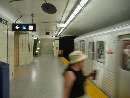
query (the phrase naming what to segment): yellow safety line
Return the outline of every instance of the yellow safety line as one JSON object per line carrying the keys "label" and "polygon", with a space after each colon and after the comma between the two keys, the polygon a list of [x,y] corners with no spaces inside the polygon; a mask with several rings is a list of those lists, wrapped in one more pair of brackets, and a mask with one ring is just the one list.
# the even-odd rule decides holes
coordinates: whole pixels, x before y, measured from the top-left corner
{"label": "yellow safety line", "polygon": [[[105,93],[94,84],[91,80],[87,80],[85,84],[85,91],[86,95],[90,98],[109,98]],[[60,58],[63,63],[63,64],[68,65],[69,63],[70,62],[66,59],[67,58],[61,57]]]}
{"label": "yellow safety line", "polygon": [[60,58],[64,65],[68,65],[69,63],[69,62],[66,58],[62,57],[60,57]]}
{"label": "yellow safety line", "polygon": [[88,98],[109,98],[106,94],[95,85],[91,80],[87,80],[85,86],[85,92],[88,94],[86,95],[90,97]]}

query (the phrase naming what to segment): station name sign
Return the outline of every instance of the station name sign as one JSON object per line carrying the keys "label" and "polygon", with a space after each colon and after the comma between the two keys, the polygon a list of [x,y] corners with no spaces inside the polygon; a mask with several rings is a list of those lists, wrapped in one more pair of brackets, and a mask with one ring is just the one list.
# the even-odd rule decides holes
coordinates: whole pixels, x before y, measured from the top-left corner
{"label": "station name sign", "polygon": [[17,24],[13,23],[12,26],[12,31],[36,31],[36,24]]}
{"label": "station name sign", "polygon": [[8,21],[0,17],[0,23],[3,23],[1,24],[7,25],[8,23]]}

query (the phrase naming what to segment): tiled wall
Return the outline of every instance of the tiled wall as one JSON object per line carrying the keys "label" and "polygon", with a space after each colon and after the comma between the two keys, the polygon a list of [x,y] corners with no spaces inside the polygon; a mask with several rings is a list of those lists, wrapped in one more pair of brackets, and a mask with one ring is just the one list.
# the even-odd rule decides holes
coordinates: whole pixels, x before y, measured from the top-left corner
{"label": "tiled wall", "polygon": [[58,57],[56,56],[58,56],[59,46],[59,40],[54,40],[53,45],[54,56]]}
{"label": "tiled wall", "polygon": [[20,34],[19,39],[19,65],[21,65],[30,64],[33,60],[33,41],[34,41],[32,37],[31,32],[28,34]]}
{"label": "tiled wall", "polygon": [[7,26],[3,24],[0,23],[0,61],[7,62]]}
{"label": "tiled wall", "polygon": [[[15,55],[16,57],[15,52],[15,47],[14,45],[16,44],[14,38],[16,32],[12,32],[10,29],[8,32],[8,40],[7,39],[7,25],[1,24],[0,22],[0,61],[2,61],[8,63],[9,63],[10,67],[9,65],[10,71],[10,79],[13,79],[14,77],[15,61],[16,58]],[[33,60],[33,39],[31,33],[31,32],[28,34],[21,34],[18,36],[15,37],[19,37],[19,53],[17,54],[19,58],[19,65],[25,65],[30,64]],[[7,40],[8,42],[7,44]],[[7,46],[8,45],[8,48]]]}
{"label": "tiled wall", "polygon": [[[8,63],[9,63],[10,73],[10,79],[13,79],[14,69],[14,33],[9,31],[8,34],[8,40],[7,39],[7,25],[1,24],[0,22],[0,61],[2,61]],[[7,44],[7,40],[8,42]],[[7,46],[8,45],[8,48]]]}
{"label": "tiled wall", "polygon": [[41,54],[44,55],[53,55],[54,54],[53,51],[53,43],[54,39],[48,38],[44,38],[40,39],[41,41]]}
{"label": "tiled wall", "polygon": [[10,65],[10,79],[13,79],[14,77],[14,32],[10,31],[8,33],[8,62]]}

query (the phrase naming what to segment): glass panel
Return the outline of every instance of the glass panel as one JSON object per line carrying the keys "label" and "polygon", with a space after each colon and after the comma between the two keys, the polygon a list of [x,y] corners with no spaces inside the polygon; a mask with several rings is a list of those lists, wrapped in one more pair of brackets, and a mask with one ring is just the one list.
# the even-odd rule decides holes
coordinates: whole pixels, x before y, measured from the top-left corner
{"label": "glass panel", "polygon": [[105,59],[105,53],[104,48],[105,50],[105,45],[104,41],[98,41],[96,44],[96,58],[98,62],[104,63]]}
{"label": "glass panel", "polygon": [[123,49],[121,50],[123,50],[122,54],[123,52],[122,56],[123,54],[122,59],[122,68],[125,70],[129,70],[130,72],[130,40],[123,40]]}
{"label": "glass panel", "polygon": [[85,42],[86,41],[82,40],[80,42],[80,52],[81,50],[84,54],[85,52]]}
{"label": "glass panel", "polygon": [[93,60],[94,60],[94,56],[95,52],[94,42],[89,42],[88,49],[88,58],[89,58]]}

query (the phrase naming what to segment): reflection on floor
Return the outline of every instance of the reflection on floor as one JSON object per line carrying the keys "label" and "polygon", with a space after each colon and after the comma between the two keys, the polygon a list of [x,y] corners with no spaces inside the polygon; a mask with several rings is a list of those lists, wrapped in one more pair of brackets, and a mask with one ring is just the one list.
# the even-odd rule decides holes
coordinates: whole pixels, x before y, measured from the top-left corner
{"label": "reflection on floor", "polygon": [[62,88],[63,78],[62,76],[63,68],[62,64],[58,63],[59,62],[58,59],[51,56],[42,56],[40,57],[35,59],[33,64],[24,66],[18,68],[16,74],[15,79],[11,84],[11,98],[62,98]]}

